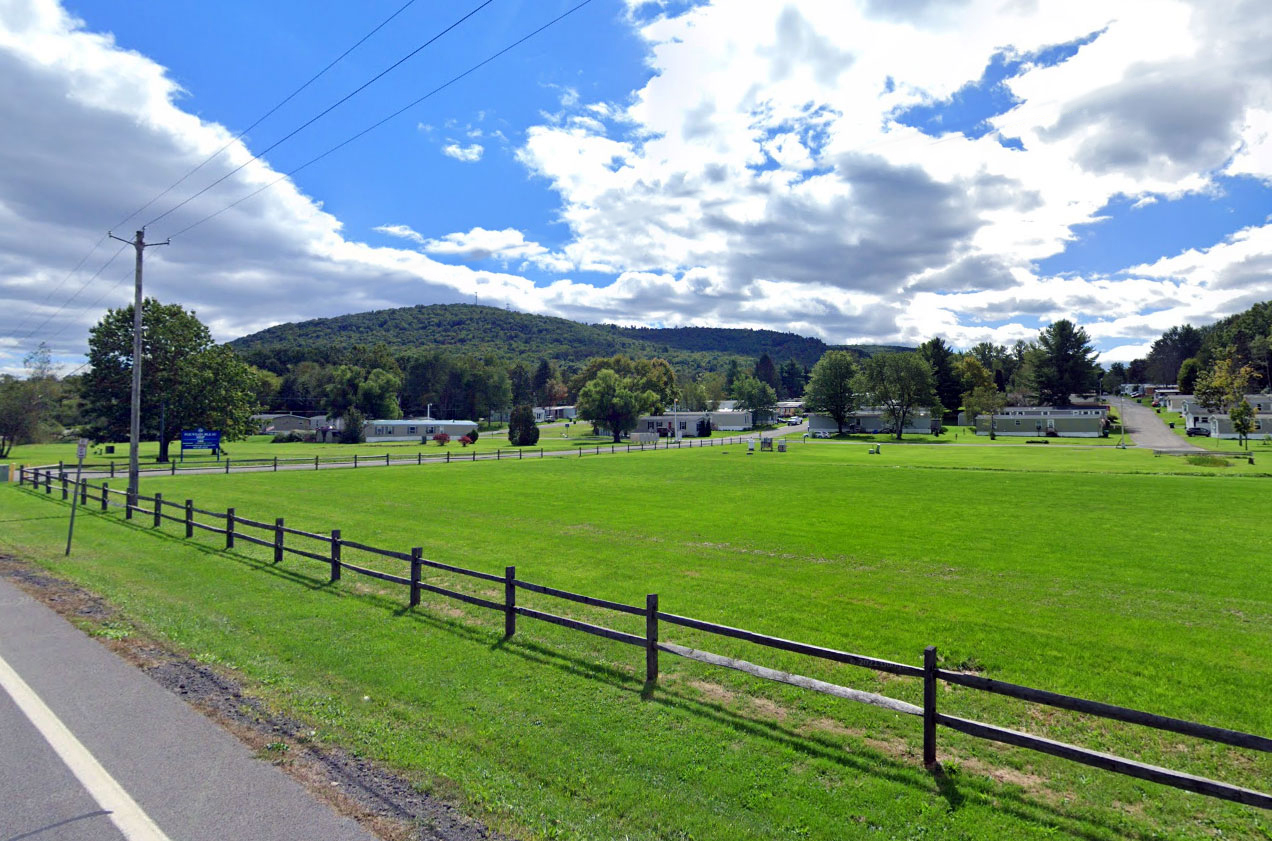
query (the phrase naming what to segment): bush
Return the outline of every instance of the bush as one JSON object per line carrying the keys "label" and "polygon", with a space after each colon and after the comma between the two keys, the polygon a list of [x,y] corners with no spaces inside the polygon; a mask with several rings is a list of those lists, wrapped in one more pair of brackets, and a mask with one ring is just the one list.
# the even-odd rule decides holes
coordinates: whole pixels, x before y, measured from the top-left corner
{"label": "bush", "polygon": [[445,446],[450,440],[450,436],[444,432],[438,432],[433,436],[432,440],[438,443],[439,446]]}
{"label": "bush", "polygon": [[270,443],[280,444],[283,443],[300,443],[306,440],[301,434],[295,431],[283,433],[275,433]]}
{"label": "bush", "polygon": [[509,439],[512,446],[531,446],[539,441],[539,430],[535,423],[532,408],[527,405],[515,407],[511,414],[509,426]]}
{"label": "bush", "polygon": [[478,439],[479,436],[478,431],[475,427],[474,429],[468,432],[465,436],[469,439],[469,443],[475,443]]}

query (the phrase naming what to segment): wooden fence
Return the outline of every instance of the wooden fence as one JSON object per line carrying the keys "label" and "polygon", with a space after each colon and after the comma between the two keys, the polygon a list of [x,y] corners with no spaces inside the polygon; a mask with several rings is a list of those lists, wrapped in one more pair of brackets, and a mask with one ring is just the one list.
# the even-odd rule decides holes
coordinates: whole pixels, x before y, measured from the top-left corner
{"label": "wooden fence", "polygon": [[[923,762],[930,769],[937,765],[937,727],[942,726],[974,737],[1009,744],[1113,772],[1272,811],[1272,795],[976,721],[943,714],[938,709],[938,681],[971,689],[1272,754],[1270,738],[1028,687],[937,667],[937,647],[924,649],[922,667],[804,643],[661,611],[658,594],[648,594],[642,607],[550,587],[518,578],[515,566],[507,566],[502,576],[425,559],[419,546],[403,553],[346,539],[338,528],[326,535],[287,527],[281,517],[271,523],[239,517],[234,507],[222,512],[196,508],[192,500],[168,501],[159,493],[129,501],[125,492],[41,469],[19,468],[20,484],[50,497],[56,488],[64,501],[78,492],[81,505],[95,504],[103,511],[122,506],[126,520],[142,514],[158,529],[165,520],[182,525],[187,539],[198,529],[224,535],[227,551],[241,541],[272,549],[275,564],[290,553],[328,565],[330,582],[340,581],[343,570],[409,588],[408,605],[418,606],[423,591],[504,614],[505,638],[516,634],[518,616],[534,619],[644,649],[646,684],[652,687],[658,679],[660,652],[920,718],[923,726]],[[923,681],[923,706],[668,642],[660,637],[663,624],[735,639],[761,646]],[[517,604],[518,589],[645,619],[645,635],[633,634]],[[503,601],[494,601],[422,581],[424,567],[503,585]],[[345,548],[402,562],[409,575],[397,575],[349,563],[343,556]],[[288,534],[326,545],[325,552],[311,552],[286,543]],[[197,521],[196,514],[215,519],[217,526]]]}
{"label": "wooden fence", "polygon": [[[742,443],[750,439],[746,436],[731,436],[724,438],[689,438],[647,443],[597,444],[570,449],[548,450],[544,448],[498,448],[494,451],[454,452],[450,450],[367,456],[363,454],[303,457],[233,458],[229,457],[214,461],[171,461],[165,464],[145,464],[138,466],[141,473],[174,475],[179,472],[242,471],[274,471],[291,468],[352,467],[406,465],[497,460],[520,460],[550,457],[564,457],[722,446]],[[85,473],[116,478],[117,474],[127,476],[127,463],[120,460],[96,463],[86,462],[82,468]],[[76,465],[59,461],[57,465],[29,467],[28,470],[65,472],[73,469]]]}

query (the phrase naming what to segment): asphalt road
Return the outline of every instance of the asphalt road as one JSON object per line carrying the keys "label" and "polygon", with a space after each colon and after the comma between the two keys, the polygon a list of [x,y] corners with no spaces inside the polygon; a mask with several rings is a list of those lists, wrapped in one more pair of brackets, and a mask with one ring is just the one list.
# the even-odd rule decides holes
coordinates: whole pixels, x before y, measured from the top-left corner
{"label": "asphalt road", "polygon": [[1130,400],[1114,400],[1109,403],[1121,413],[1128,433],[1133,439],[1136,446],[1155,450],[1177,452],[1204,452],[1206,451],[1189,443],[1166,425],[1153,409]]}
{"label": "asphalt road", "polygon": [[226,841],[374,841],[374,836],[315,799],[281,771],[254,757],[240,742],[158,684],[9,583],[0,580],[0,841]]}

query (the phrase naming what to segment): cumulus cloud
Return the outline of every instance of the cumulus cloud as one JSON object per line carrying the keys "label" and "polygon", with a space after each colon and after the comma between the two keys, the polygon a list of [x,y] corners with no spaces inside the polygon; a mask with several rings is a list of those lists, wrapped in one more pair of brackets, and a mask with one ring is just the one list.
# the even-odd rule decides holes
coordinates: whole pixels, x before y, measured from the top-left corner
{"label": "cumulus cloud", "polygon": [[463,162],[475,162],[481,160],[484,152],[484,148],[481,144],[474,143],[466,145],[461,145],[457,143],[450,143],[442,148],[442,153],[447,156]]}
{"label": "cumulus cloud", "polygon": [[[795,330],[831,341],[914,342],[938,334],[957,345],[1031,337],[1048,318],[1078,317],[1110,352],[1139,346],[1176,322],[1202,323],[1272,295],[1272,225],[1254,226],[1216,243],[1115,272],[1039,277],[1036,262],[1061,251],[1116,198],[1159,203],[1209,188],[1217,174],[1272,179],[1272,7],[1257,0],[1224,4],[1160,0],[1074,0],[1060,5],[994,0],[880,2],[716,0],[688,4],[628,1],[629,19],[646,51],[647,71],[627,97],[590,102],[585,88],[561,88],[558,112],[522,126],[449,123],[418,128],[457,161],[480,161],[486,142],[515,145],[515,160],[558,201],[552,220],[568,232],[557,241],[533,241],[504,219],[454,233],[387,223],[375,230],[398,241],[399,249],[353,241],[334,217],[287,180],[147,256],[149,290],[192,305],[222,339],[283,321],[383,307],[471,299],[591,321],[748,326]],[[163,67],[83,28],[52,0],[11,0],[0,7],[0,123],[21,128],[0,135],[0,369],[45,334],[68,356],[82,349],[87,325],[129,299],[127,254],[103,271],[69,307],[57,308],[115,249],[102,243],[62,291],[58,284],[112,220],[140,205],[231,138],[226,129],[181,109],[181,92]],[[897,121],[910,105],[941,103],[980,77],[997,54],[1028,55],[1099,33],[1064,61],[1030,63],[1004,82],[1015,106],[986,120],[988,133],[931,135]],[[151,231],[159,239],[279,178],[267,162],[252,163]],[[246,145],[235,143],[201,175],[208,183],[251,157]],[[519,273],[532,269],[559,279],[534,284]],[[568,276],[578,271],[605,275],[596,285]]]}

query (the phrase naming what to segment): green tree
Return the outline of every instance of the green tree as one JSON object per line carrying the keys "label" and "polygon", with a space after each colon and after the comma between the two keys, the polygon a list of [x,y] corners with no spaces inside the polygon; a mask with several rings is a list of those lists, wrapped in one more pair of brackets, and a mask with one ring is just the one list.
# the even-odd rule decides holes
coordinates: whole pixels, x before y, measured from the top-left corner
{"label": "green tree", "polygon": [[1239,436],[1239,443],[1244,444],[1248,450],[1248,439],[1255,426],[1255,416],[1253,407],[1242,398],[1230,408],[1228,413],[1233,429]]}
{"label": "green tree", "polygon": [[655,400],[648,410],[654,413],[660,413],[671,407],[679,396],[674,368],[665,360],[660,358],[648,359],[632,359],[620,354],[610,358],[592,358],[578,375],[572,378],[569,384],[569,391],[580,396],[585,386],[603,370],[611,370],[622,379],[629,380],[632,390],[639,392],[648,391],[655,395]]}
{"label": "green tree", "polygon": [[1085,330],[1062,318],[1042,330],[1037,341],[1027,354],[1032,372],[1032,380],[1036,397],[1041,405],[1058,406],[1068,405],[1072,400],[1071,395],[1088,393],[1096,386],[1098,368],[1094,361],[1096,353]]}
{"label": "green tree", "polygon": [[754,378],[770,386],[779,398],[783,392],[782,381],[778,369],[769,354],[765,353],[760,356],[754,368]]}
{"label": "green tree", "polygon": [[1199,361],[1195,356],[1184,360],[1179,369],[1178,384],[1181,393],[1190,394],[1194,391],[1197,378],[1201,371],[1201,366]]}
{"label": "green tree", "polygon": [[996,438],[993,420],[994,415],[1001,413],[1007,402],[1006,395],[998,390],[994,385],[986,385],[982,384],[975,387],[963,396],[963,403],[964,411],[974,428],[976,416],[983,415],[990,416],[990,436],[991,440]]}
{"label": "green tree", "polygon": [[781,366],[779,373],[782,385],[782,390],[785,395],[785,399],[792,400],[797,399],[803,395],[810,375],[796,359],[790,359]]}
{"label": "green tree", "polygon": [[540,432],[535,423],[533,409],[528,405],[519,405],[513,409],[510,415],[509,430],[509,439],[511,444],[516,447],[531,446],[538,442]]}
{"label": "green tree", "polygon": [[1249,344],[1251,360],[1262,369],[1261,376],[1265,387],[1272,385],[1272,334],[1264,336],[1259,336],[1252,339]]}
{"label": "green tree", "polygon": [[933,372],[935,394],[940,404],[947,411],[956,411],[961,402],[962,385],[954,367],[954,351],[938,336],[918,346],[918,353],[927,361]]}
{"label": "green tree", "polygon": [[15,444],[29,443],[35,439],[39,425],[39,414],[33,396],[34,390],[29,382],[9,375],[0,375],[0,459],[6,458]]}
{"label": "green tree", "polygon": [[396,419],[402,416],[398,400],[398,393],[401,387],[401,379],[386,370],[377,368],[368,372],[357,386],[356,407],[367,416],[373,419]]}
{"label": "green tree", "polygon": [[[159,462],[167,461],[170,443],[182,430],[198,426],[219,429],[227,441],[243,436],[255,429],[250,416],[257,410],[255,395],[259,385],[252,369],[226,348],[217,346],[194,312],[187,311],[177,304],[164,305],[151,298],[143,303],[142,411],[142,436],[159,440]],[[85,414],[92,421],[92,436],[98,440],[126,440],[129,434],[132,357],[133,306],[109,311],[89,333],[89,372],[83,377],[82,394]]]}
{"label": "green tree", "polygon": [[848,416],[858,408],[860,397],[854,388],[857,368],[853,354],[846,351],[827,351],[814,366],[804,396],[807,411],[820,412],[828,415],[837,422],[838,432],[842,434]]}
{"label": "green tree", "polygon": [[536,405],[543,406],[548,405],[548,396],[547,392],[548,386],[553,380],[559,379],[558,372],[552,362],[545,358],[541,360],[532,377],[531,384]]}
{"label": "green tree", "polygon": [[1216,413],[1227,412],[1238,404],[1243,402],[1251,381],[1256,374],[1250,365],[1240,366],[1236,357],[1236,348],[1230,345],[1221,357],[1216,360],[1209,369],[1200,373],[1195,381],[1194,393],[1198,403],[1210,411]]}
{"label": "green tree", "polygon": [[777,394],[771,386],[743,372],[734,381],[733,397],[736,401],[739,409],[752,411],[754,423],[758,425],[771,422],[776,413]]}
{"label": "green tree", "polygon": [[625,380],[612,370],[603,368],[580,392],[577,410],[580,417],[608,430],[613,437],[614,443],[618,443],[622,435],[634,429],[641,415],[650,411],[659,399],[651,390],[639,391],[631,380]]}
{"label": "green tree", "polygon": [[868,394],[871,402],[885,409],[892,422],[895,437],[901,441],[906,423],[917,410],[925,408],[936,408],[939,404],[935,393],[932,371],[926,360],[916,352],[876,354],[865,361],[858,379],[857,390]]}
{"label": "green tree", "polygon": [[508,375],[511,392],[511,400],[513,405],[528,405],[533,402],[534,391],[533,386],[533,374],[525,363],[517,362],[508,369]]}

